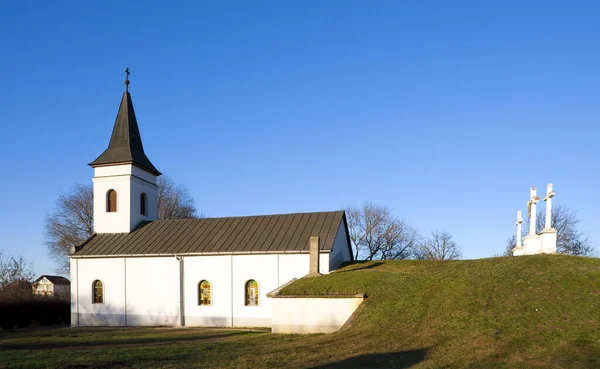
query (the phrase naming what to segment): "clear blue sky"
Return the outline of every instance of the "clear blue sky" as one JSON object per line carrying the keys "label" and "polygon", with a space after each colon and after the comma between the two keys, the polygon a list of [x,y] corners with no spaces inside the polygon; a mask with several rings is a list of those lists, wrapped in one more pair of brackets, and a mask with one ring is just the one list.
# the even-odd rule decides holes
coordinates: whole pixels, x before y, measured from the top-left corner
{"label": "clear blue sky", "polygon": [[91,183],[92,169],[86,166],[106,148],[124,86],[124,66],[131,68],[131,91],[146,151],[159,170],[189,187],[201,211],[210,216],[221,216],[329,210],[370,201],[388,206],[423,233],[439,228],[452,232],[468,258],[486,257],[504,250],[505,240],[513,234],[516,209],[525,210],[529,187],[554,182],[557,202],[576,209],[595,242],[600,241],[598,202],[600,47],[600,6],[597,2],[371,1],[129,2],[1,1],[0,6],[0,194],[0,250],[32,260],[37,273],[51,273],[54,267],[43,244],[43,221],[59,194],[77,183]]}

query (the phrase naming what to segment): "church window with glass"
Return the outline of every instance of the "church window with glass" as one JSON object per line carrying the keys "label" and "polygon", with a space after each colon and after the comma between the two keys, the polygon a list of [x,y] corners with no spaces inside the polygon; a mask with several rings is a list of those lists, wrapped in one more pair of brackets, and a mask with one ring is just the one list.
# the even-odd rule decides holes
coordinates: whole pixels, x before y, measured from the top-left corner
{"label": "church window with glass", "polygon": [[198,305],[211,305],[211,284],[210,282],[206,280],[202,280],[198,285]]}
{"label": "church window with glass", "polygon": [[104,303],[104,294],[103,283],[99,280],[95,280],[93,283],[93,303],[96,304],[100,304]]}
{"label": "church window with glass", "polygon": [[246,282],[245,291],[246,296],[245,297],[245,305],[248,306],[258,306],[259,304],[259,288],[258,283],[254,280],[250,280]]}

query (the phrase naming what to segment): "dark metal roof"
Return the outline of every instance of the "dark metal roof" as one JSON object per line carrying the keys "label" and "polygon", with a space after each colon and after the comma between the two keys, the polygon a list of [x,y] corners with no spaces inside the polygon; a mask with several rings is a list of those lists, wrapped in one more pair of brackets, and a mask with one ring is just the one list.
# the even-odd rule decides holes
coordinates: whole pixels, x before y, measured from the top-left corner
{"label": "dark metal roof", "polygon": [[95,160],[88,165],[95,167],[116,164],[134,164],[156,175],[161,174],[147,157],[144,151],[138,126],[130,94],[126,91],[123,95],[112,133],[108,148]]}
{"label": "dark metal roof", "polygon": [[70,281],[66,278],[61,276],[47,275],[42,275],[33,283],[37,283],[45,277],[46,278],[55,285],[70,285]]}
{"label": "dark metal roof", "polygon": [[254,216],[219,218],[168,220],[160,220],[143,223],[130,233],[108,234],[94,234],[82,246],[78,247],[74,257],[85,256],[148,255],[160,255],[218,253],[259,253],[308,252],[310,236],[320,236],[321,250],[331,250],[341,222],[345,222],[342,230],[346,231],[345,211],[335,211],[333,212],[323,212]]}

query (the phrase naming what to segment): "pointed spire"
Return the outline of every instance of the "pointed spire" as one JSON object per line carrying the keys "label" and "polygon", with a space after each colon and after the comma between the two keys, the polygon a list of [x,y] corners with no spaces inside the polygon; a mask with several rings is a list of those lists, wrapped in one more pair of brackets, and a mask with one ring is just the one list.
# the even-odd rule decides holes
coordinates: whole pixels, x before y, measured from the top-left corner
{"label": "pointed spire", "polygon": [[145,154],[130,94],[128,90],[129,84],[129,69],[125,68],[126,76],[125,83],[126,89],[123,95],[112,133],[108,148],[95,160],[88,165],[95,167],[122,164],[134,164],[158,176],[161,174],[150,161]]}

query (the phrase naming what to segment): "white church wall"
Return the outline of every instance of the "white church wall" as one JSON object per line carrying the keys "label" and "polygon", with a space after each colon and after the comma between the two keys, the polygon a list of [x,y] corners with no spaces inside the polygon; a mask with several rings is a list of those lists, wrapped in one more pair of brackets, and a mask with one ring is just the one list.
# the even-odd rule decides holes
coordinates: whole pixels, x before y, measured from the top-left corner
{"label": "white church wall", "polygon": [[70,269],[71,291],[70,300],[71,322],[71,326],[79,326],[78,313],[78,305],[77,307],[78,299],[77,301],[78,293],[78,277],[77,279],[78,271],[78,259],[70,259]]}
{"label": "white church wall", "polygon": [[[72,282],[76,288],[76,309],[79,313],[79,319],[72,322],[82,326],[102,326],[125,325],[125,295],[124,272],[125,267],[123,258],[97,258],[95,259],[79,259],[76,261],[75,276],[72,275]],[[104,303],[93,303],[93,281],[99,280],[103,283]]]}
{"label": "white church wall", "polygon": [[[231,317],[232,311],[231,288],[231,269],[232,259],[231,255],[222,255],[220,256],[188,256],[184,257],[184,274],[185,278],[184,289],[185,306],[184,310],[186,326],[232,326],[232,321]],[[211,284],[211,305],[198,305],[198,283],[203,280],[208,280]]]}
{"label": "white church wall", "polygon": [[[309,254],[279,254],[279,270],[278,287],[286,283],[295,278],[299,278],[308,274],[310,269],[310,258]],[[269,290],[264,292],[270,292]]]}
{"label": "white church wall", "polygon": [[[271,317],[272,311],[270,299],[266,299],[266,294],[278,287],[277,282],[278,273],[277,270],[277,255],[233,255],[233,285],[232,290],[233,312],[233,326],[240,327],[267,327],[271,326]],[[252,279],[258,282],[259,290],[259,302],[258,306],[245,306],[245,286],[247,281]]]}
{"label": "white church wall", "polygon": [[180,307],[180,286],[179,261],[174,257],[131,257],[126,260],[127,316],[127,325],[134,326],[173,326],[180,325],[179,311]]}
{"label": "white church wall", "polygon": [[343,221],[341,221],[339,226],[337,235],[333,245],[331,253],[329,255],[329,270],[333,270],[337,269],[342,262],[351,260],[350,251],[348,247],[348,239],[346,233],[345,226]]}
{"label": "white church wall", "polygon": [[[156,176],[129,164],[94,168],[94,187],[94,232],[99,233],[122,233],[129,232],[137,226],[141,221],[157,219],[157,197]],[[117,212],[107,212],[107,194],[110,189],[117,191]],[[140,193],[147,193],[147,215],[140,215]]]}
{"label": "white church wall", "polygon": [[320,253],[319,256],[319,273],[323,274],[327,274],[329,273],[330,255],[329,253]]}
{"label": "white church wall", "polygon": [[[180,309],[180,261],[175,257],[130,257],[126,258],[72,258],[72,325],[177,326],[181,324]],[[266,298],[267,293],[295,278],[300,278],[309,273],[309,253],[295,254],[222,255],[183,256],[183,324],[187,326],[212,326],[271,327],[272,301]],[[252,278],[259,283],[259,306],[245,306],[245,283]],[[205,279],[211,283],[211,306],[198,306],[198,283]],[[102,280],[104,287],[104,304],[92,304],[92,282],[97,279]],[[329,272],[329,253],[320,253],[321,273]]]}
{"label": "white church wall", "polygon": [[94,177],[107,177],[123,175],[130,175],[132,172],[132,165],[128,164],[123,164],[121,165],[114,165],[98,167],[94,168]]}
{"label": "white church wall", "polygon": [[157,177],[154,175],[150,173],[145,170],[133,165],[131,165],[130,172],[132,175],[150,183],[156,185],[157,183]]}
{"label": "white church wall", "polygon": [[[130,231],[129,206],[129,201],[131,188],[129,178],[129,176],[117,176],[113,177],[97,177],[93,178],[94,221],[94,233],[121,233]],[[107,212],[107,192],[112,189],[117,192],[117,212]]]}
{"label": "white church wall", "polygon": [[[129,225],[132,231],[140,222],[145,221],[154,220],[158,218],[158,203],[157,187],[155,184],[149,183],[136,177],[132,177],[130,192],[131,196],[131,209]],[[146,199],[147,203],[146,208],[146,215],[142,215],[140,211],[141,199],[141,194],[146,193]]]}

